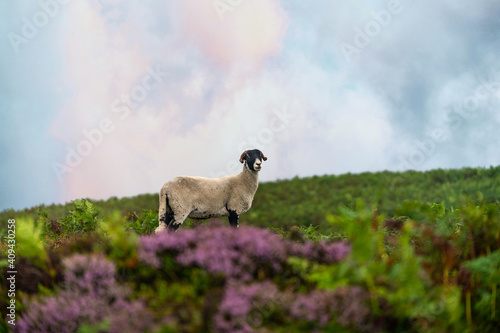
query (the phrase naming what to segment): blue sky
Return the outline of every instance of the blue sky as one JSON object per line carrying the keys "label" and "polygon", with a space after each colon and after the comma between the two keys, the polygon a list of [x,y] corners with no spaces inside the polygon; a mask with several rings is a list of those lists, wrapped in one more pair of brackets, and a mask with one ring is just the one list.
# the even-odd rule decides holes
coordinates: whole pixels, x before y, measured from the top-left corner
{"label": "blue sky", "polygon": [[125,0],[70,1],[44,0],[0,4],[3,19],[0,23],[0,106],[1,118],[0,209],[19,209],[40,204],[61,203],[83,197],[101,199],[157,192],[164,182],[178,175],[218,176],[240,172],[238,160],[242,149],[260,148],[269,158],[260,176],[265,181],[301,176],[387,170],[482,167],[499,164],[500,44],[500,3],[490,0],[470,3],[419,1],[281,1],[275,0],[207,1],[203,0],[134,2]]}

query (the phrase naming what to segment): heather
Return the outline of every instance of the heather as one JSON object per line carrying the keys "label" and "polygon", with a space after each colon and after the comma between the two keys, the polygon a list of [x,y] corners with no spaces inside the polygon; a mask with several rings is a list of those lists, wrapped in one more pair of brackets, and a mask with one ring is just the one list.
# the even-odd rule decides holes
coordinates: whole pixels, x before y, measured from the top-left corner
{"label": "heather", "polygon": [[27,308],[23,316],[17,323],[13,331],[22,333],[37,332],[74,332],[85,325],[104,323],[108,332],[138,332],[150,329],[151,325],[149,312],[141,301],[129,299],[130,289],[117,283],[115,276],[116,270],[114,263],[98,255],[87,255],[75,254],[63,260],[64,282],[56,291],[56,295],[31,300],[26,302]]}
{"label": "heather", "polygon": [[205,225],[176,234],[170,233],[162,233],[151,236],[143,236],[139,242],[139,256],[140,260],[157,268],[161,268],[160,254],[171,254],[179,264],[186,266],[194,266],[203,268],[213,274],[219,273],[230,279],[235,279],[245,282],[250,281],[263,274],[271,276],[283,273],[287,260],[291,256],[295,256],[321,263],[337,263],[349,253],[349,245],[343,242],[331,243],[324,242],[316,243],[299,243],[281,239],[279,236],[267,230],[244,226],[237,230],[231,229],[219,222],[213,222],[209,225]]}
{"label": "heather", "polygon": [[[76,200],[56,213],[48,207],[40,207],[33,217],[30,212],[3,212],[18,222],[16,267],[19,273],[16,282],[16,332],[498,332],[500,320],[500,206],[497,200],[498,168],[473,170],[391,173],[315,177],[262,184],[256,195],[253,208],[242,216],[240,229],[230,229],[226,220],[186,221],[176,234],[152,233],[157,223],[157,202],[149,203],[149,195],[98,202],[84,199]],[[2,278],[1,293],[6,296],[7,246],[2,238],[0,263]],[[6,332],[10,329],[6,322],[6,298],[0,297],[1,329]]]}

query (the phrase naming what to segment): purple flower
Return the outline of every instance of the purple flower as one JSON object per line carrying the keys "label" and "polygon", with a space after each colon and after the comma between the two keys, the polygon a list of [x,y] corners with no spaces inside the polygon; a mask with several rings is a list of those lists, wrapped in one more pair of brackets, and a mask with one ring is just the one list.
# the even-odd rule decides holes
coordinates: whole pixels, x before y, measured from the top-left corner
{"label": "purple flower", "polygon": [[64,286],[56,296],[43,297],[38,300],[31,301],[26,304],[27,309],[14,328],[14,332],[74,332],[83,325],[99,324],[106,320],[110,322],[108,332],[140,332],[151,328],[151,316],[141,301],[131,301],[124,297],[129,294],[129,290],[119,285],[115,279],[115,264],[100,256],[90,256],[77,254],[63,260],[63,264],[65,268],[64,277],[65,277]]}
{"label": "purple flower", "polygon": [[340,287],[332,291],[322,290],[315,290],[306,293],[294,292],[290,290],[282,291],[272,282],[267,280],[246,285],[232,279],[227,285],[217,313],[214,317],[215,332],[235,332],[242,333],[251,332],[260,327],[266,325],[265,320],[273,321],[272,317],[277,317],[292,325],[302,325],[306,323],[308,328],[315,330],[320,330],[333,322],[346,328],[361,332],[370,331],[376,332],[383,329],[375,324],[372,320],[372,313],[368,305],[370,297],[368,292],[359,286],[349,287]]}
{"label": "purple flower", "polygon": [[294,243],[290,245],[290,255],[292,255],[304,258],[313,261],[326,264],[331,264],[339,262],[347,256],[350,252],[350,245],[344,242],[332,242],[323,241],[319,242],[307,242],[303,244],[299,243]]}
{"label": "purple flower", "polygon": [[370,319],[371,311],[367,304],[369,299],[369,293],[362,288],[357,286],[351,287],[340,287],[332,291],[316,290],[306,294],[299,294],[290,306],[290,316],[296,320],[303,320],[318,324],[322,327],[332,320],[347,328],[353,328],[359,331],[379,331],[372,325],[370,325]]}
{"label": "purple flower", "polygon": [[278,301],[279,291],[276,285],[269,281],[260,282],[248,285],[240,285],[235,281],[231,281],[227,287],[217,313],[214,318],[214,322],[217,332],[231,332],[240,333],[253,332],[255,327],[262,323],[253,321],[250,313],[253,311],[261,312],[260,315],[263,316],[262,312],[267,312],[272,310],[270,303]]}
{"label": "purple flower", "polygon": [[301,244],[282,239],[277,235],[268,230],[245,226],[236,230],[217,223],[212,223],[192,230],[184,230],[174,234],[165,232],[140,238],[139,251],[139,257],[142,262],[157,268],[161,267],[160,257],[165,254],[173,255],[176,261],[181,265],[202,267],[211,273],[223,273],[227,278],[250,282],[259,272],[265,272],[269,275],[275,275],[281,273],[288,257],[292,255],[323,263],[334,263],[343,259],[350,251],[350,246],[344,243],[329,243],[325,242]]}
{"label": "purple flower", "polygon": [[76,254],[63,260],[63,265],[65,269],[64,274],[64,284],[66,290],[77,290],[83,293],[87,292],[93,294],[99,294],[115,286],[115,278],[116,268],[114,263],[99,256],[91,256],[79,254]]}

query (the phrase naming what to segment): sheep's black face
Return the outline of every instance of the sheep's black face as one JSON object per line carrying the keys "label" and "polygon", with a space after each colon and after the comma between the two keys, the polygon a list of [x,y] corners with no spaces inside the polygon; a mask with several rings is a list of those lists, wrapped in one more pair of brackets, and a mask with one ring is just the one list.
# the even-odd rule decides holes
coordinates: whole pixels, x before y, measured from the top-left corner
{"label": "sheep's black face", "polygon": [[267,156],[266,158],[261,151],[257,149],[252,149],[254,150],[248,150],[243,153],[240,158],[240,162],[242,163],[246,162],[247,167],[252,171],[256,171],[257,172],[261,170],[262,166],[262,162],[267,160]]}

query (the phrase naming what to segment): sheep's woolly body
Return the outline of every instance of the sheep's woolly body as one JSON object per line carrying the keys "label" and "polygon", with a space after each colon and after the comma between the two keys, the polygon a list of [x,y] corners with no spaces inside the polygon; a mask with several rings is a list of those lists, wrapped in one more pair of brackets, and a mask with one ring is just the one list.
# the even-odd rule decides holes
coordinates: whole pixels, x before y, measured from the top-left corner
{"label": "sheep's woolly body", "polygon": [[[258,187],[258,174],[244,169],[241,174],[227,176],[216,179],[184,176],[178,177],[167,183],[161,188],[160,207],[167,209],[167,196],[170,208],[175,212],[175,220],[180,221],[187,217],[193,218],[204,219],[216,216],[229,216],[229,210],[233,210],[240,214],[246,212],[251,206],[252,201]],[[181,214],[189,214],[183,218]]]}
{"label": "sheep's woolly body", "polygon": [[[159,226],[156,231],[157,232],[166,228],[168,223],[172,223],[175,230],[188,217],[198,219],[205,219],[213,217],[228,216],[232,226],[237,226],[238,216],[247,211],[251,206],[253,199],[258,187],[258,173],[262,160],[257,160],[258,169],[255,170],[253,165],[249,167],[246,160],[242,172],[237,175],[231,175],[214,179],[200,177],[180,176],[164,184],[160,192],[159,201]],[[262,158],[266,159],[262,154]]]}

